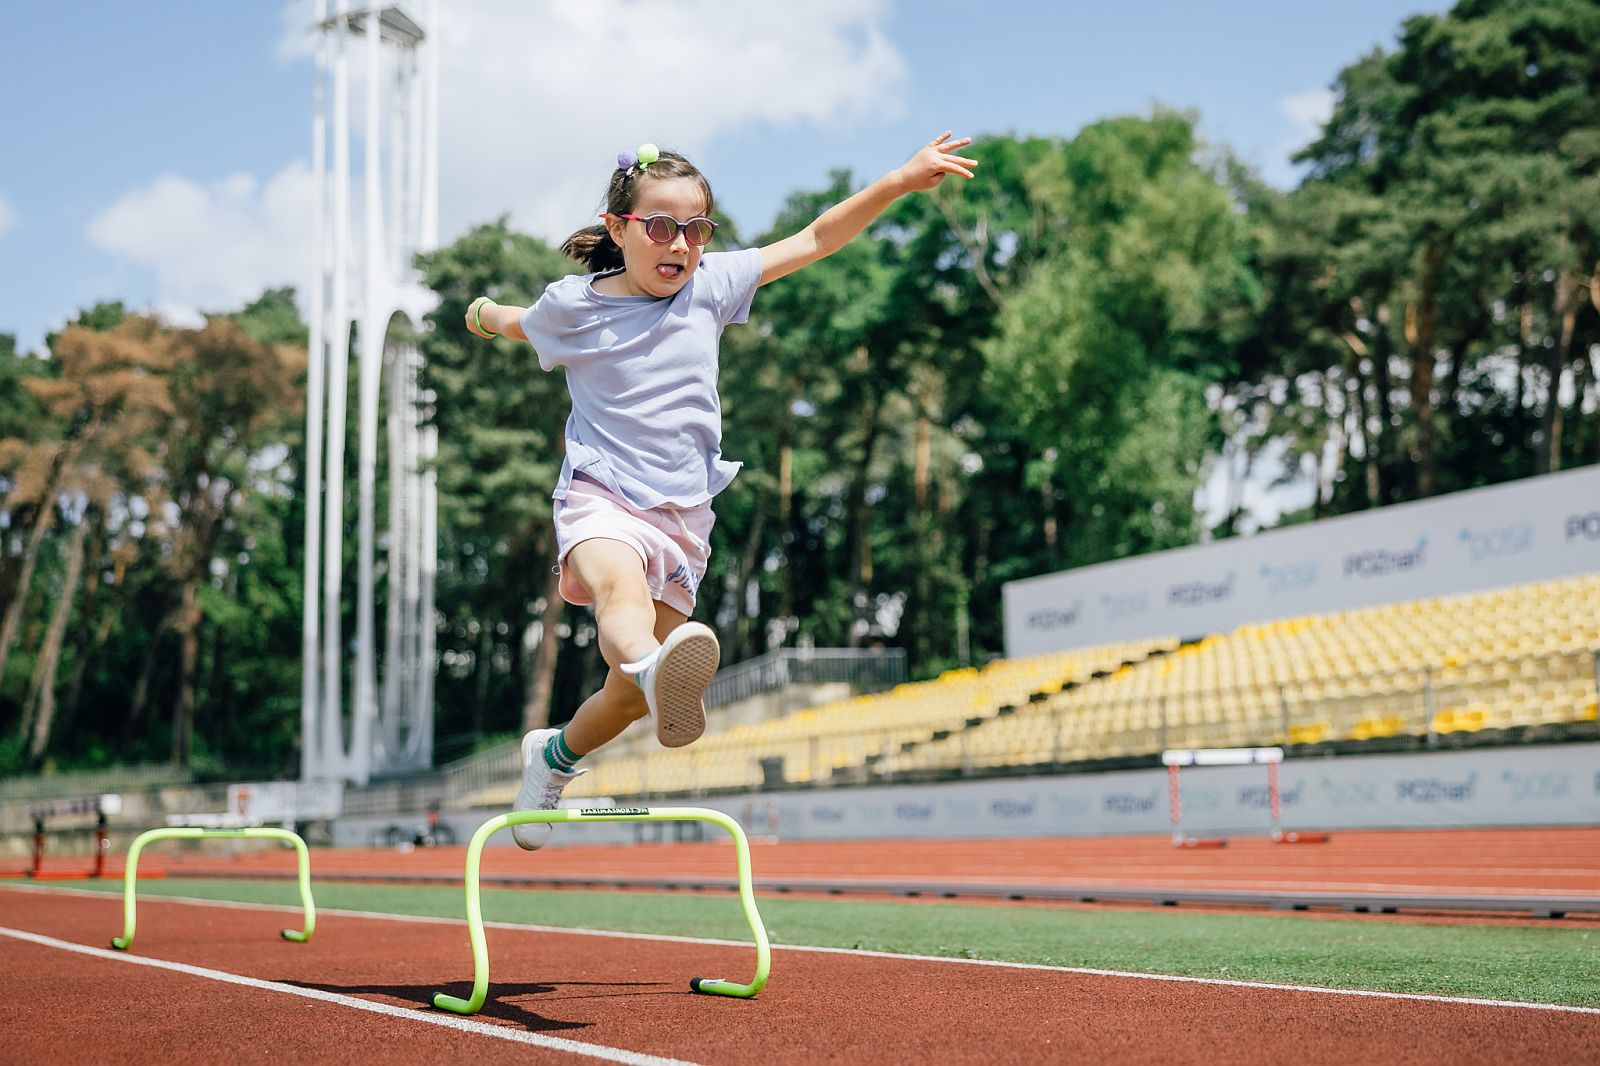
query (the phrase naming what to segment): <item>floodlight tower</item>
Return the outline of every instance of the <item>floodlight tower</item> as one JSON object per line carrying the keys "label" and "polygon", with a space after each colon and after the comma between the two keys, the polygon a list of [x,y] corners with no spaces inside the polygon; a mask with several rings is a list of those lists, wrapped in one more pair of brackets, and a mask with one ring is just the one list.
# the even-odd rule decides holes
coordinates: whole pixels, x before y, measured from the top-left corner
{"label": "floodlight tower", "polygon": [[[422,361],[415,339],[434,300],[412,265],[414,254],[437,244],[438,105],[437,44],[427,34],[437,27],[436,0],[420,0],[422,23],[398,5],[336,0],[315,0],[316,75],[313,141],[315,260],[311,287],[306,436],[306,495],[302,715],[302,778],[366,782],[374,775],[426,768],[432,763],[436,493],[431,465],[437,437],[424,418],[432,397],[419,386]],[[343,631],[347,395],[353,339],[357,363],[357,555],[354,663],[347,716]],[[389,494],[385,549],[386,611],[382,683],[378,681],[375,587],[377,572],[375,522],[380,392],[385,402]],[[352,181],[352,80],[358,81],[363,103],[355,122],[362,148],[359,189]],[[360,226],[352,225],[353,201],[360,208]],[[326,112],[331,85],[332,124]]]}

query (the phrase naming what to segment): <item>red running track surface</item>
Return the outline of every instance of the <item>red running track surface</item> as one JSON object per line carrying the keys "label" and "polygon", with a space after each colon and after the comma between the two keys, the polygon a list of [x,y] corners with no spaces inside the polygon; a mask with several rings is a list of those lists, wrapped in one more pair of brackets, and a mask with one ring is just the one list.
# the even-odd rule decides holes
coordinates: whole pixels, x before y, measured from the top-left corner
{"label": "red running track surface", "polygon": [[[1094,974],[1074,971],[776,948],[770,985],[752,1001],[694,995],[685,986],[690,974],[746,974],[751,947],[494,928],[488,932],[493,976],[486,1008],[468,1028],[444,1030],[426,1019],[454,1019],[427,1006],[434,991],[466,994],[471,962],[462,923],[326,914],[312,942],[301,946],[278,938],[285,911],[145,900],[132,955],[210,969],[185,973],[144,967],[102,947],[121,924],[119,898],[0,885],[0,967],[12,980],[11,994],[0,1000],[0,1060],[23,1062],[303,1063],[566,1063],[594,1061],[573,1051],[508,1042],[506,1037],[570,1039],[619,1061],[658,1063],[663,1059],[704,1063],[1028,1062],[1297,1064],[1495,1062],[1497,1066],[1600,1060],[1600,1010],[1565,1010]],[[272,982],[267,988],[224,983],[212,971]],[[392,1013],[375,1015],[359,1005],[376,1004]]]}

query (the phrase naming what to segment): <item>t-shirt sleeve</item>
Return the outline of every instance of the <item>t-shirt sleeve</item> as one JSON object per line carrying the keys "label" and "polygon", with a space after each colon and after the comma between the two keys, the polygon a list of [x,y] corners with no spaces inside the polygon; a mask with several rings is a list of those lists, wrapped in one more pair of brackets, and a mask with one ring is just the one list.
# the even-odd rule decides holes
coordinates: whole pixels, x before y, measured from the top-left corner
{"label": "t-shirt sleeve", "polygon": [[547,372],[560,365],[559,353],[561,349],[556,332],[550,318],[550,302],[558,298],[548,287],[544,294],[532,305],[525,310],[521,318],[522,328],[538,357],[541,368]]}
{"label": "t-shirt sleeve", "polygon": [[747,322],[755,292],[759,286],[761,274],[761,255],[759,247],[717,255],[717,284],[715,288],[718,320],[725,325]]}

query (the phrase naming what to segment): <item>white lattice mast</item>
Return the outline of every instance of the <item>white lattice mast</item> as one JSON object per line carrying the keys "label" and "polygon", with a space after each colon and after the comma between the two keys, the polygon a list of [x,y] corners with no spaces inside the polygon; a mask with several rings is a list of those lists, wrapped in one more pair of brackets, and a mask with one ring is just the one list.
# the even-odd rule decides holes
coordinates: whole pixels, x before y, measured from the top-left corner
{"label": "white lattice mast", "polygon": [[[348,0],[316,0],[316,78],[313,141],[315,261],[311,292],[307,408],[306,524],[303,635],[302,778],[365,782],[374,775],[424,768],[432,764],[436,495],[430,463],[436,452],[434,430],[423,422],[430,396],[420,388],[421,357],[414,339],[433,300],[412,265],[414,254],[437,245],[437,57],[423,27],[436,25],[436,0],[427,0],[423,24],[398,5],[355,6]],[[354,666],[346,715],[343,622],[346,439],[353,328],[357,362],[357,555]],[[377,572],[376,495],[380,396],[386,397],[389,498],[385,559],[387,603],[382,684],[378,682],[375,609]],[[351,80],[362,85],[360,226],[353,219]]]}

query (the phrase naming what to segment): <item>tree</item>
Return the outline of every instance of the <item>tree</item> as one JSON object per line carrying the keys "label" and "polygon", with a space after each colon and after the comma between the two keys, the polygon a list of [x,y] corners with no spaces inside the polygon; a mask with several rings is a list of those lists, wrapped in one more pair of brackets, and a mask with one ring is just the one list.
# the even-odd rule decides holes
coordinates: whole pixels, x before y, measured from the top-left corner
{"label": "tree", "polygon": [[[159,342],[159,327],[150,319],[130,318],[104,333],[73,325],[55,339],[54,356],[60,368],[58,377],[30,379],[25,385],[63,431],[62,439],[34,443],[11,442],[11,451],[24,453],[20,465],[49,466],[50,474],[39,483],[37,532],[46,528],[45,516],[54,511],[71,523],[63,574],[24,704],[20,732],[28,738],[27,757],[37,762],[48,744],[56,705],[56,678],[68,622],[81,585],[87,536],[114,508],[125,514],[129,497],[148,494],[156,480],[158,465],[150,449],[154,430],[170,408],[164,377],[169,357]],[[20,608],[27,592],[24,584],[15,606]]]}
{"label": "tree", "polygon": [[[1382,503],[1560,467],[1564,450],[1563,382],[1574,385],[1574,410],[1594,407],[1592,366],[1585,357],[1596,329],[1585,300],[1597,262],[1594,180],[1600,124],[1600,10],[1584,0],[1466,0],[1447,14],[1409,18],[1394,54],[1374,53],[1340,73],[1334,114],[1322,136],[1301,154],[1312,170],[1297,199],[1347,208],[1341,243],[1323,248],[1320,264],[1340,277],[1329,307],[1349,309],[1342,335],[1360,345],[1358,369],[1371,369],[1368,415],[1377,468],[1368,467],[1369,494]],[[1518,444],[1522,461],[1481,463],[1484,436]],[[1540,391],[1536,425],[1522,418],[1525,392]],[[1499,381],[1515,381],[1509,398]]]}
{"label": "tree", "polygon": [[201,330],[172,330],[166,339],[172,362],[170,377],[172,415],[164,428],[164,451],[175,520],[170,523],[171,554],[166,566],[179,587],[175,626],[180,642],[177,689],[173,709],[171,756],[175,766],[188,766],[192,755],[198,657],[206,603],[203,585],[222,586],[233,565],[218,548],[252,495],[272,491],[286,480],[281,443],[300,401],[292,382],[295,370],[304,363],[304,354],[286,346],[273,346],[254,339],[236,321],[216,317]]}
{"label": "tree", "polygon": [[1216,425],[1206,406],[1203,387],[1233,369],[1242,313],[1253,305],[1257,285],[1243,265],[1249,254],[1245,233],[1225,185],[1200,165],[1190,118],[1160,111],[1150,119],[1115,119],[1089,126],[1034,175],[1034,198],[1071,222],[1070,237],[1058,251],[1044,259],[1006,303],[991,351],[991,388],[1006,400],[1027,458],[1021,472],[1032,499],[1042,495],[1046,513],[1062,530],[1029,555],[1043,566],[1079,565],[1189,543],[1196,533],[1192,501],[1201,471],[1200,457],[1216,442]]}

